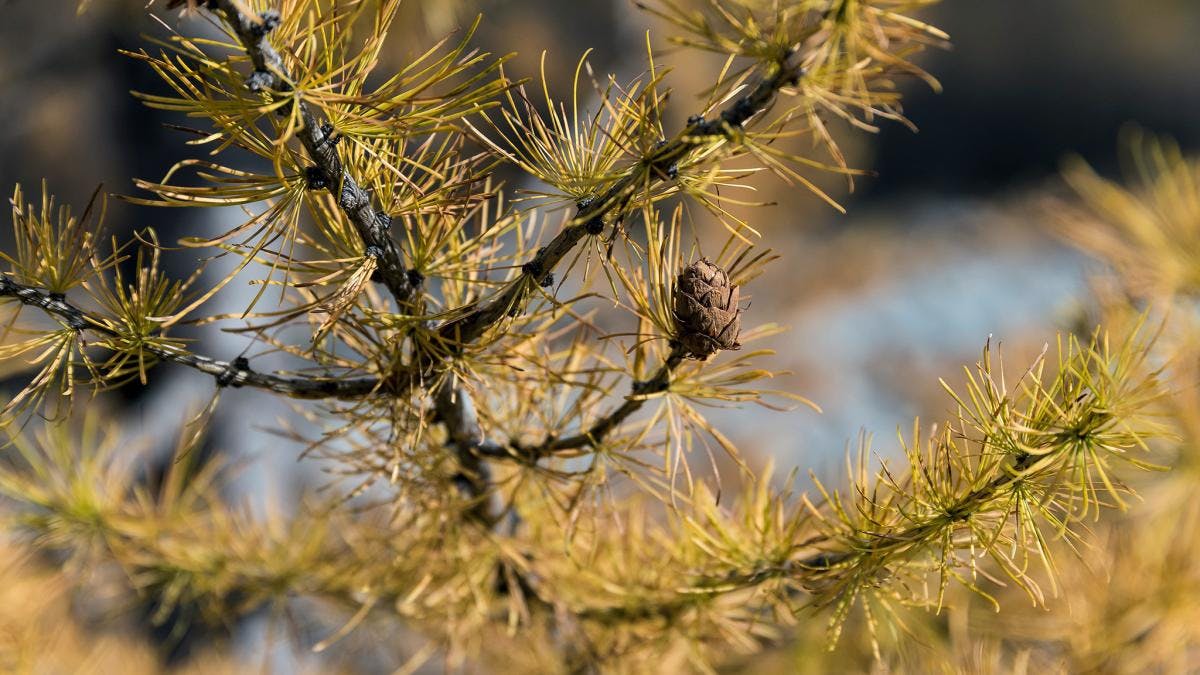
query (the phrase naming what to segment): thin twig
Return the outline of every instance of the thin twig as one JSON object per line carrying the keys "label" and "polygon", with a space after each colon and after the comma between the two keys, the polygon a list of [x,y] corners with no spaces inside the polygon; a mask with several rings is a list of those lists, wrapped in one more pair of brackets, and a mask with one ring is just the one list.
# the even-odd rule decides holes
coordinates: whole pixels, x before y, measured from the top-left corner
{"label": "thin twig", "polygon": [[[617,220],[639,186],[646,181],[653,184],[670,178],[669,168],[695,148],[710,142],[715,137],[731,137],[756,115],[769,107],[780,89],[797,83],[803,74],[799,52],[793,51],[777,64],[770,75],[761,79],[749,92],[732,103],[713,119],[693,118],[675,138],[661,146],[597,197],[580,203],[573,220],[521,267],[522,272],[489,301],[460,309],[461,315],[438,328],[439,337],[458,349],[479,339],[487,330],[505,317],[522,311],[531,293],[559,263],[587,235],[600,235],[608,224]],[[599,431],[601,438],[612,427],[600,426],[581,435],[550,443],[554,448],[536,446],[531,449],[501,445],[488,441],[478,446],[477,451],[487,457],[535,458],[541,449],[547,452],[591,445],[588,435]],[[410,382],[426,380],[434,376],[440,364],[428,356],[414,364],[416,372],[405,381]],[[642,406],[641,399],[630,399],[613,414],[612,426],[616,426]],[[605,425],[605,419],[596,424]]]}
{"label": "thin twig", "polygon": [[653,376],[646,380],[633,382],[630,395],[619,407],[597,420],[583,432],[563,438],[548,437],[538,445],[524,446],[514,443],[504,446],[493,443],[484,443],[479,448],[479,452],[489,457],[512,459],[533,463],[559,452],[587,447],[595,448],[604,441],[608,434],[618,427],[629,417],[642,408],[650,395],[667,391],[670,385],[672,373],[684,360],[687,351],[680,346],[675,346]]}
{"label": "thin twig", "polygon": [[[724,575],[694,580],[689,586],[688,592],[639,604],[586,607],[574,612],[576,617],[603,622],[626,621],[632,619],[669,618],[698,604],[705,599],[755,587],[771,580],[830,574],[884,557],[891,560],[891,556],[904,554],[914,549],[917,543],[928,541],[927,533],[931,527],[943,527],[942,515],[934,515],[925,520],[919,520],[901,531],[878,536],[867,541],[849,545],[841,550],[824,550],[781,563],[731,570]],[[959,500],[956,508],[965,514],[971,512],[970,507],[992,502],[1015,484],[1030,479],[1026,474],[1040,455],[1023,452],[1015,455],[1012,461],[1002,473]],[[886,568],[880,564],[881,572]]]}
{"label": "thin twig", "polygon": [[[334,128],[319,119],[302,97],[296,95],[294,103],[301,122],[297,135],[322,176],[327,189],[354,226],[364,244],[367,254],[377,258],[377,275],[400,304],[408,302],[418,289],[409,277],[399,247],[390,235],[391,217],[373,208],[371,196],[360,186],[342,162],[337,149],[337,139]],[[275,11],[264,12],[260,17],[249,17],[243,14],[238,3],[228,0],[214,0],[215,7],[235,31],[254,67],[254,72],[246,79],[246,87],[256,91],[292,92],[291,78],[284,68],[282,59],[267,38],[280,19]]]}
{"label": "thin twig", "polygon": [[[791,52],[773,68],[773,72],[711,120],[695,118],[671,141],[664,143],[596,198],[580,203],[575,218],[523,266],[521,275],[488,301],[464,309],[461,315],[438,328],[439,337],[457,350],[478,340],[488,329],[510,314],[522,311],[533,289],[588,235],[599,235],[611,223],[617,221],[639,187],[670,178],[669,168],[695,148],[709,143],[715,137],[730,137],[750,119],[770,106],[779,90],[798,81],[803,73],[798,52]],[[329,126],[322,123],[299,96],[294,100],[302,124],[297,136],[326,179],[330,192],[355,226],[369,253],[377,258],[380,277],[399,303],[405,303],[416,290],[409,279],[398,246],[389,235],[390,217],[372,209],[370,196],[360,187],[342,164]],[[486,489],[486,473],[478,455],[491,455],[494,444],[485,443],[476,415],[458,415],[455,408],[475,410],[469,392],[452,377],[433,394],[439,419],[445,423],[463,468],[468,492],[481,499],[480,489]],[[266,37],[279,21],[278,13],[268,12],[259,17],[247,17],[233,0],[216,0],[212,2],[236,33],[255,68],[246,85],[255,90],[291,91],[291,85],[281,57]],[[630,399],[596,427],[581,435],[552,443],[554,450],[587,445],[602,437],[642,406],[641,399]],[[426,356],[415,362],[413,377],[401,379],[401,389],[422,382],[438,381],[435,375],[446,366],[434,356]]]}
{"label": "thin twig", "polygon": [[[486,330],[514,312],[521,311],[531,292],[586,235],[600,235],[609,223],[618,219],[639,185],[648,180],[651,185],[670,178],[669,168],[695,148],[709,142],[715,137],[730,137],[756,115],[768,108],[781,88],[796,84],[803,75],[800,53],[794,50],[777,64],[770,75],[763,78],[745,95],[737,99],[713,119],[693,118],[675,138],[659,147],[639,165],[632,168],[598,197],[581,203],[573,220],[521,267],[522,273],[489,301],[469,308],[462,315],[439,327],[439,336],[450,344],[461,346],[478,340]],[[478,453],[493,458],[514,458],[533,462],[557,451],[595,446],[614,428],[643,406],[645,398],[632,398],[585,432],[559,440],[549,439],[536,446],[501,445],[489,440],[478,446]],[[670,372],[684,357],[674,348],[666,363],[649,383],[660,383],[663,391],[668,384]],[[425,363],[419,376],[409,381],[432,374],[434,363]],[[640,393],[653,393],[644,388]]]}
{"label": "thin twig", "polygon": [[[294,105],[302,123],[297,135],[342,210],[354,225],[369,255],[377,260],[377,274],[399,304],[404,306],[418,291],[417,275],[408,275],[399,247],[389,234],[391,220],[389,216],[373,209],[370,195],[362,189],[340,160],[334,128],[320,120],[302,98],[296,96]],[[482,515],[488,491],[487,471],[474,451],[483,437],[469,392],[451,376],[434,393],[434,403],[438,419],[445,424],[462,468],[459,483],[476,505],[475,512]],[[254,71],[247,79],[247,86],[254,90],[292,91],[291,79],[283,65],[282,58],[266,38],[279,20],[278,13],[266,12],[256,19],[243,14],[237,3],[227,0],[215,0],[216,7],[236,33],[254,66]],[[467,409],[471,414],[460,414]]]}
{"label": "thin twig", "polygon": [[531,292],[586,235],[599,235],[610,222],[618,219],[636,191],[648,181],[652,185],[670,178],[669,168],[695,148],[711,142],[713,137],[730,137],[754,116],[768,108],[781,88],[797,83],[803,74],[799,52],[792,52],[749,92],[732,103],[714,119],[694,118],[670,141],[660,146],[597,197],[580,203],[575,218],[521,267],[522,273],[493,298],[475,307],[466,306],[464,314],[439,327],[439,336],[451,344],[464,345],[476,341],[487,329],[523,307]]}
{"label": "thin twig", "polygon": [[[142,349],[160,359],[189,367],[214,377],[219,385],[237,387],[249,386],[301,399],[351,399],[362,398],[379,392],[384,389],[379,379],[371,377],[353,378],[349,379],[333,375],[327,377],[285,376],[258,372],[251,369],[246,358],[240,357],[230,362],[192,353],[180,348],[143,344]],[[18,283],[0,274],[0,297],[12,297],[29,306],[37,307],[60,320],[68,327],[77,331],[90,331],[97,334],[119,338],[123,335],[100,320],[69,303],[62,297],[39,288]]]}

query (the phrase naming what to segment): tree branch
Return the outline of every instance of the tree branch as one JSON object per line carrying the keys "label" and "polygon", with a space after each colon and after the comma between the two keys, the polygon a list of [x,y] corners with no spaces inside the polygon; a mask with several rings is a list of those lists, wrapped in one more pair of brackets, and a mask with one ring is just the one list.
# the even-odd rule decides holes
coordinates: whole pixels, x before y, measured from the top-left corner
{"label": "tree branch", "polygon": [[669,388],[672,374],[685,358],[686,350],[676,344],[672,349],[667,358],[651,378],[647,380],[634,382],[631,388],[631,398],[626,398],[622,405],[596,421],[586,431],[560,439],[550,436],[537,445],[525,446],[514,443],[504,446],[494,443],[484,443],[479,448],[479,453],[492,458],[516,459],[530,464],[558,452],[586,447],[596,448],[615,429],[629,417],[643,407],[649,395],[664,392]]}
{"label": "tree branch", "polygon": [[[521,267],[522,273],[493,298],[468,310],[465,314],[442,325],[438,331],[442,339],[459,347],[478,340],[487,329],[523,306],[530,293],[586,235],[600,235],[610,222],[618,219],[641,182],[648,180],[652,184],[671,178],[670,168],[693,149],[711,141],[714,136],[729,137],[757,114],[767,109],[781,88],[796,84],[803,75],[800,52],[792,51],[749,92],[732,103],[713,119],[695,118],[671,141],[659,147],[638,166],[650,169],[646,173],[633,167],[598,197],[579,204],[575,218]],[[493,458],[514,458],[531,462],[558,451],[595,445],[644,404],[644,399],[626,399],[624,404],[584,432],[564,439],[547,439],[537,446],[529,447],[485,441],[476,447],[476,453]],[[635,394],[656,393],[668,387],[670,373],[684,358],[676,347],[655,376],[645,383],[635,383]],[[436,364],[426,362],[418,365],[423,375],[431,373]]]}
{"label": "tree branch", "polygon": [[522,268],[522,274],[511,282],[492,299],[470,309],[464,315],[449,321],[439,328],[439,336],[450,343],[463,345],[476,341],[490,327],[522,306],[530,293],[586,235],[599,235],[609,222],[617,220],[637,189],[647,180],[652,185],[671,178],[670,168],[695,148],[710,142],[715,137],[729,137],[757,114],[767,109],[780,89],[797,83],[803,74],[800,52],[792,51],[749,92],[732,103],[712,120],[696,117],[670,141],[656,149],[597,197],[580,203],[575,217]]}
{"label": "tree branch", "polygon": [[[728,136],[770,105],[779,90],[798,81],[803,72],[797,52],[791,52],[751,90],[711,120],[695,118],[672,140],[656,149],[599,196],[579,205],[575,219],[523,266],[521,276],[511,282],[492,299],[468,310],[465,314],[440,326],[438,336],[459,348],[473,342],[505,316],[522,310],[531,292],[586,235],[599,235],[609,223],[616,221],[638,188],[648,180],[652,185],[669,177],[671,167],[694,148],[709,143],[714,136]],[[302,124],[298,136],[342,210],[354,224],[369,254],[377,259],[380,278],[401,305],[417,290],[408,277],[399,248],[388,233],[390,217],[371,208],[371,199],[340,162],[332,127],[322,123],[300,97],[294,100]],[[255,68],[246,83],[251,90],[291,91],[290,78],[278,53],[266,38],[280,18],[273,10],[256,18],[246,16],[234,0],[210,0],[210,6],[223,15],[238,37]],[[494,446],[485,443],[476,417],[459,415],[455,407],[474,409],[469,393],[456,381],[440,387],[434,397],[439,419],[445,423],[464,470],[469,491],[480,497],[485,468],[479,461],[480,451]],[[642,406],[641,399],[627,401],[601,426],[586,432],[600,438]],[[430,379],[438,364],[429,356],[417,361],[414,375],[401,384],[402,389]],[[592,443],[582,436],[562,440],[580,447]]]}
{"label": "tree branch", "polygon": [[[315,162],[314,173],[319,173],[326,188],[352,223],[364,244],[366,253],[376,258],[378,277],[401,305],[409,301],[419,288],[409,277],[399,247],[389,234],[391,218],[386,214],[373,208],[371,196],[359,185],[340,160],[334,128],[319,119],[302,97],[297,95],[293,101],[302,124],[297,135],[311,159]],[[253,91],[271,90],[281,92],[292,92],[291,78],[284,68],[282,58],[266,38],[279,22],[278,12],[268,11],[256,18],[243,14],[238,3],[228,0],[212,0],[209,7],[214,6],[236,33],[254,67],[254,72],[246,79],[246,86]]]}
{"label": "tree branch", "polygon": [[470,510],[473,518],[480,522],[489,523],[493,522],[490,485],[491,474],[478,449],[484,445],[484,435],[478,420],[478,415],[472,398],[455,375],[451,374],[438,385],[434,393],[434,402],[438,417],[445,425],[449,436],[449,442],[458,457],[461,471],[455,476],[455,482],[466,496],[473,501]]}
{"label": "tree branch", "polygon": [[[358,378],[285,376],[257,372],[251,369],[246,358],[240,357],[230,362],[218,360],[179,349],[146,344],[142,348],[160,359],[189,367],[214,377],[219,385],[237,387],[249,386],[301,399],[353,399],[368,396],[384,389],[380,380],[372,377]],[[75,331],[87,331],[111,337],[123,337],[121,333],[109,327],[101,320],[68,303],[65,298],[38,288],[17,283],[0,273],[0,297],[12,297],[29,306],[38,307],[48,314],[56,317]]]}
{"label": "tree branch", "polygon": [[[787,561],[731,570],[723,575],[697,579],[688,585],[689,591],[639,604],[587,607],[574,612],[577,617],[604,622],[670,618],[711,598],[752,588],[772,580],[833,573],[864,564],[874,564],[882,572],[898,557],[919,554],[930,542],[929,531],[946,526],[942,514],[934,514],[922,521],[917,521],[900,531],[877,535],[859,545],[820,551]],[[959,499],[953,510],[960,511],[966,516],[999,499],[1006,491],[1019,482],[1033,480],[1040,477],[1027,475],[1041,455],[1022,452],[1015,455],[1010,464],[996,477]],[[824,534],[803,543],[806,548],[831,539]],[[1056,474],[1056,468],[1048,463],[1041,472],[1047,475]]]}
{"label": "tree branch", "polygon": [[[389,234],[391,217],[373,209],[370,195],[360,187],[342,162],[336,148],[338,140],[331,126],[320,121],[307,104],[297,95],[295,105],[301,121],[298,137],[316,166],[315,171],[353,224],[364,244],[367,254],[376,258],[378,276],[401,306],[406,303],[418,292],[418,283],[407,272],[399,247]],[[482,440],[482,434],[470,395],[455,378],[450,378],[433,393],[438,418],[445,424],[462,467],[459,483],[470,497],[477,500],[476,516],[486,513],[487,471],[474,451]],[[265,12],[256,20],[243,14],[237,3],[230,0],[213,0],[213,4],[236,33],[254,66],[254,72],[247,78],[246,85],[252,90],[292,91],[291,78],[284,68],[281,57],[266,37],[279,21],[277,12]]]}

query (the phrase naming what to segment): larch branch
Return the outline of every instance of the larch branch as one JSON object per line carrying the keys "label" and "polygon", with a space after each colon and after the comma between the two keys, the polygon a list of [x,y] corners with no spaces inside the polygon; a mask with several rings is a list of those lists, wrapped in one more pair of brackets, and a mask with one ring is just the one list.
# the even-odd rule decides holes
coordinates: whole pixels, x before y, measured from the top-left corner
{"label": "larch branch", "polygon": [[595,448],[604,441],[606,437],[632,415],[643,407],[649,396],[667,391],[670,385],[672,372],[684,361],[686,350],[679,346],[675,346],[653,376],[646,380],[634,382],[631,388],[631,395],[619,407],[597,420],[584,431],[574,435],[561,438],[548,437],[538,445],[524,446],[514,443],[504,446],[494,443],[486,443],[480,446],[480,453],[490,457],[513,459],[531,463],[559,452],[587,447]]}
{"label": "larch branch", "polygon": [[670,178],[669,169],[692,150],[711,142],[716,137],[729,137],[759,113],[767,109],[782,88],[796,84],[803,74],[799,52],[793,52],[774,67],[770,75],[761,79],[748,93],[737,99],[713,119],[694,118],[670,141],[660,146],[598,196],[579,205],[575,217],[522,268],[522,274],[511,282],[493,298],[474,307],[438,328],[440,336],[449,343],[464,345],[478,340],[486,330],[510,314],[521,309],[532,291],[586,235],[599,235],[610,222],[617,220],[636,192],[647,180],[652,185]]}
{"label": "larch branch", "polygon": [[[295,92],[294,104],[301,123],[297,135],[310,158],[322,175],[326,188],[352,223],[364,244],[366,253],[376,258],[379,278],[402,306],[419,290],[409,277],[400,249],[390,234],[391,217],[373,208],[371,196],[358,183],[344,165],[338,152],[335,130],[316,115],[299,92]],[[282,58],[268,40],[268,35],[280,19],[275,11],[264,12],[260,17],[247,17],[241,10],[238,3],[228,0],[215,0],[211,3],[235,31],[254,67],[254,72],[246,79],[246,87],[256,91],[292,92],[291,76],[284,68]]]}
{"label": "larch branch", "polygon": [[[390,235],[390,216],[372,207],[371,196],[362,189],[341,161],[333,128],[320,120],[297,92],[294,104],[301,121],[298,137],[325,180],[326,187],[355,227],[364,244],[367,254],[376,258],[379,278],[400,305],[406,304],[419,289],[407,271],[399,247]],[[439,419],[445,424],[463,468],[462,484],[472,498],[483,500],[486,490],[486,472],[474,451],[483,437],[469,392],[454,380],[438,387],[434,394],[434,402]],[[235,2],[228,0],[214,0],[215,6],[234,30],[254,66],[254,71],[247,80],[246,85],[253,90],[292,91],[292,85],[279,54],[269,42],[268,35],[279,20],[278,13],[266,12],[258,18],[246,16]],[[473,411],[470,415],[460,414],[463,409]]]}
{"label": "larch branch", "polygon": [[[371,377],[348,378],[332,375],[327,377],[307,376],[287,376],[258,372],[251,369],[247,360],[240,357],[231,361],[223,361],[177,348],[146,344],[141,347],[159,359],[189,367],[214,377],[219,385],[237,387],[249,386],[300,399],[357,399],[377,393],[385,389],[379,379]],[[111,337],[122,337],[121,333],[109,327],[100,319],[89,314],[69,303],[62,297],[39,288],[18,283],[0,274],[0,297],[13,297],[26,305],[36,307],[57,318],[70,328],[77,331],[87,331]]]}

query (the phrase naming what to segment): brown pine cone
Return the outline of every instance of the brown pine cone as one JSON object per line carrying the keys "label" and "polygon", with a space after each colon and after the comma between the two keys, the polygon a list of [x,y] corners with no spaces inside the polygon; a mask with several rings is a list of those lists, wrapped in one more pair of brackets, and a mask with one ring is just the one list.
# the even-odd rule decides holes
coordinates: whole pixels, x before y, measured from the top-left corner
{"label": "brown pine cone", "polygon": [[704,360],[719,350],[739,349],[740,345],[737,341],[740,331],[739,287],[731,283],[725,271],[705,258],[688,265],[678,276],[673,296],[673,306],[677,340],[692,358]]}

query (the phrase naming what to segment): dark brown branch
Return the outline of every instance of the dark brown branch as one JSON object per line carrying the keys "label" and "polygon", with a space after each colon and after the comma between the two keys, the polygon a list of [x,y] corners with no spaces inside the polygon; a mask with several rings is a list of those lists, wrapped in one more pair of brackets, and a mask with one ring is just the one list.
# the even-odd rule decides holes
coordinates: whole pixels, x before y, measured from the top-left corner
{"label": "dark brown branch", "polygon": [[644,406],[648,395],[664,392],[669,388],[672,374],[685,358],[686,350],[679,346],[675,346],[653,376],[646,380],[634,382],[631,388],[631,397],[626,399],[620,406],[595,422],[584,431],[574,435],[562,438],[549,437],[537,445],[525,446],[513,443],[506,447],[493,443],[485,443],[479,447],[479,453],[494,458],[516,459],[526,462],[533,463],[559,452],[587,447],[595,448],[615,429]]}
{"label": "dark brown branch", "polygon": [[[297,97],[295,104],[301,123],[298,137],[316,166],[308,170],[321,180],[354,225],[364,244],[366,252],[377,259],[379,278],[401,306],[409,301],[418,290],[406,268],[398,246],[389,234],[391,217],[373,209],[370,195],[360,187],[341,161],[334,129],[320,120],[303,100]],[[488,481],[485,467],[473,451],[483,439],[469,392],[451,377],[434,394],[434,402],[439,419],[446,425],[462,467],[461,484],[480,509],[484,508]],[[256,20],[243,14],[236,3],[227,0],[214,0],[216,7],[236,33],[255,68],[245,84],[253,90],[291,91],[290,77],[283,66],[282,59],[266,37],[279,20],[278,13],[265,12]],[[471,414],[461,414],[468,409]]]}
{"label": "dark brown branch", "polygon": [[[297,135],[322,178],[326,188],[352,223],[364,244],[366,253],[376,258],[378,266],[376,274],[400,304],[406,303],[418,290],[409,277],[399,247],[389,234],[391,220],[388,215],[373,208],[371,196],[359,185],[340,160],[334,128],[322,121],[299,96],[294,103],[301,122]],[[292,92],[291,78],[284,68],[282,59],[266,37],[280,20],[277,12],[269,11],[256,18],[243,15],[238,4],[228,0],[215,0],[209,5],[216,7],[236,33],[254,67],[254,72],[246,79],[246,86],[255,91],[270,90],[280,92]]]}
{"label": "dark brown branch", "polygon": [[470,510],[473,518],[480,522],[489,523],[494,521],[490,488],[491,474],[478,449],[484,444],[484,437],[473,399],[459,381],[456,375],[451,374],[438,385],[434,392],[434,404],[439,419],[446,427],[449,437],[448,441],[455,451],[460,463],[460,472],[455,477],[455,481],[467,498],[473,501]]}
{"label": "dark brown branch", "polygon": [[[736,100],[713,119],[695,118],[671,141],[661,146],[596,198],[580,204],[574,219],[522,266],[522,275],[511,282],[493,298],[474,307],[440,327],[439,336],[450,344],[461,346],[478,340],[487,329],[516,311],[521,311],[531,292],[586,235],[599,235],[612,222],[617,220],[639,186],[648,181],[651,185],[671,177],[670,168],[695,148],[710,142],[715,137],[729,137],[757,114],[769,107],[780,89],[797,83],[803,74],[799,52],[791,52],[749,92]],[[515,458],[536,462],[539,458],[557,451],[593,446],[642,406],[645,399],[627,399],[623,405],[582,433],[558,440],[548,439],[538,446],[526,447],[486,442],[478,446],[477,453],[494,458]],[[661,388],[640,390],[634,393],[653,393],[664,390],[669,383],[670,372],[684,357],[674,348],[671,355],[653,379],[641,384]],[[430,373],[435,363],[419,364],[424,375]]]}
{"label": "dark brown branch", "polygon": [[[599,196],[579,206],[576,217],[522,268],[522,274],[493,297],[438,328],[440,338],[458,347],[477,341],[486,330],[510,314],[523,310],[531,292],[586,235],[597,235],[619,218],[639,187],[648,181],[651,185],[670,177],[672,167],[690,151],[717,136],[727,137],[771,104],[780,89],[798,81],[802,74],[797,53],[789,54],[751,90],[713,119],[694,118],[676,138],[656,149]],[[302,124],[297,136],[325,179],[330,192],[357,229],[369,254],[377,257],[379,275],[398,302],[405,303],[416,290],[409,280],[399,249],[388,233],[390,218],[372,208],[370,197],[345,169],[338,154],[332,128],[321,123],[309,107],[298,97],[295,103]],[[280,18],[272,11],[256,18],[245,16],[232,0],[212,0],[210,5],[223,15],[236,33],[256,69],[246,81],[250,89],[286,92],[292,88],[281,58],[266,38]],[[453,441],[466,474],[474,474],[472,492],[479,488],[484,466],[477,460],[483,437],[477,419],[458,416],[453,406],[465,404],[473,410],[468,391],[456,383],[442,386],[434,396],[439,418],[446,424],[452,439],[471,438],[472,442]],[[640,400],[631,400],[613,413],[612,426],[594,429],[603,436],[641,406]],[[417,362],[415,375],[406,382],[429,381],[439,365],[428,356]],[[564,439],[582,446],[588,444],[574,439]]]}
{"label": "dark brown branch", "polygon": [[[191,353],[182,349],[146,344],[141,348],[160,359],[189,367],[214,377],[219,385],[236,387],[249,386],[301,399],[351,399],[365,397],[381,390],[381,382],[375,378],[360,378],[285,376],[257,372],[251,369],[247,360],[240,357],[229,362]],[[36,307],[57,318],[70,328],[77,331],[88,331],[109,337],[122,338],[122,334],[106,325],[101,319],[92,316],[70,304],[62,297],[38,288],[17,283],[4,275],[0,275],[0,297],[13,297],[26,305]]]}
{"label": "dark brown branch", "polygon": [[596,198],[580,204],[573,220],[566,226],[522,268],[522,275],[511,282],[493,298],[470,309],[461,316],[446,323],[439,330],[440,337],[452,344],[464,345],[478,340],[487,329],[514,312],[522,309],[531,292],[586,235],[599,235],[607,225],[618,220],[637,190],[648,182],[652,185],[671,178],[670,168],[691,151],[712,141],[714,137],[729,137],[753,117],[768,108],[781,88],[797,83],[803,74],[799,52],[792,52],[749,92],[736,100],[713,119],[693,118],[675,138],[656,149]]}

